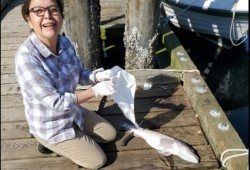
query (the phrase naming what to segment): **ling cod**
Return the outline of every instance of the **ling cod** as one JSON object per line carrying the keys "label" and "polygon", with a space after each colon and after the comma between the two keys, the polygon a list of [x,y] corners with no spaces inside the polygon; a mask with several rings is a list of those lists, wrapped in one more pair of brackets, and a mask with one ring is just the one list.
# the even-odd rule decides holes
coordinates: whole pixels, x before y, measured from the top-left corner
{"label": "ling cod", "polygon": [[199,163],[199,158],[189,146],[183,142],[179,140],[163,134],[156,132],[152,130],[141,128],[142,127],[137,128],[134,126],[129,124],[123,125],[127,131],[128,129],[129,133],[132,133],[136,137],[140,137],[146,141],[150,146],[157,150],[158,153],[164,156],[176,155],[186,161],[193,163]]}

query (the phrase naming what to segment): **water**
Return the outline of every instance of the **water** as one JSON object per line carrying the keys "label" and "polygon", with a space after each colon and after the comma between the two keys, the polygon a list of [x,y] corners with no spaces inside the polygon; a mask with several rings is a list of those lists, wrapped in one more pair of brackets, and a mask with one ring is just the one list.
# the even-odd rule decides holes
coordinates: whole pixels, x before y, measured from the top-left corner
{"label": "water", "polygon": [[248,38],[246,44],[242,44],[239,46],[232,47],[231,49],[226,49],[224,48],[220,49],[215,45],[208,41],[204,39],[200,38],[194,33],[181,29],[175,28],[171,26],[181,43],[188,53],[194,63],[201,72],[202,75],[211,90],[222,108],[226,113],[230,121],[241,138],[243,142],[248,149],[249,145],[249,134],[248,136],[249,128],[249,124],[248,120],[249,114],[249,71],[248,73],[249,65],[249,58],[248,54],[249,50],[248,43]]}
{"label": "water", "polygon": [[248,120],[249,114],[248,116],[249,110],[249,108],[248,107],[244,107],[236,109],[226,112],[228,118],[232,124],[235,128],[242,140],[246,147],[249,148],[249,139],[248,130],[249,124]]}

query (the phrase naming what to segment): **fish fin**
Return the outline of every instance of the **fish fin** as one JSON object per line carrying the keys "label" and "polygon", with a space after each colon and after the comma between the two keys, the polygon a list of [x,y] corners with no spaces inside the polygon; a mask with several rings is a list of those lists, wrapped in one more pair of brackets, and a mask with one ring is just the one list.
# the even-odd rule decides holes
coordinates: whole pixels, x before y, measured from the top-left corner
{"label": "fish fin", "polygon": [[160,140],[160,144],[164,149],[165,150],[169,149],[173,149],[173,144],[177,141],[175,139],[171,138],[161,138]]}
{"label": "fish fin", "polygon": [[158,153],[163,156],[169,156],[173,154],[169,152],[164,150],[164,147],[161,145],[159,145],[158,148],[160,150],[157,150]]}
{"label": "fish fin", "polygon": [[158,151],[159,154],[164,156],[168,156],[172,155],[172,153],[164,151]]}
{"label": "fish fin", "polygon": [[133,134],[134,133],[130,133],[122,142],[122,146],[127,146],[128,142],[134,137]]}
{"label": "fish fin", "polygon": [[162,149],[158,150],[158,153],[164,156],[168,156],[172,155],[171,150],[172,148],[173,150],[173,143],[176,141],[172,138],[161,138],[160,141],[159,149],[160,148]]}

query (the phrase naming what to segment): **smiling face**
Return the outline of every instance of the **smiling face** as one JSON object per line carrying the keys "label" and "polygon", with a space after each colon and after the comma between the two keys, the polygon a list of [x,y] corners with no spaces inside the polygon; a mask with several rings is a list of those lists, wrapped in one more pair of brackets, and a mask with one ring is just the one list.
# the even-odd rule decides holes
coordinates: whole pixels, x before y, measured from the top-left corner
{"label": "smiling face", "polygon": [[[56,11],[60,8],[59,7],[56,1],[57,0],[32,0],[30,1],[29,10],[30,10],[29,15],[26,16],[26,19],[29,24],[29,25],[33,30],[41,41],[46,45],[57,42],[57,37],[61,30],[63,21],[61,11]],[[43,15],[40,15],[41,12],[45,7],[45,11]]]}

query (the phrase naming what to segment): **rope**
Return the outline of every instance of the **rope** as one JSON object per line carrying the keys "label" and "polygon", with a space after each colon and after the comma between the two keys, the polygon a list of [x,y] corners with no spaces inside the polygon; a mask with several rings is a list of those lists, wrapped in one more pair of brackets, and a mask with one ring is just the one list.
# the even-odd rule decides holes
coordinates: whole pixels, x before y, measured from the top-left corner
{"label": "rope", "polygon": [[[231,158],[243,156],[248,155],[248,149],[228,149],[224,151],[221,155],[220,159],[222,163],[222,166],[225,167],[227,167],[225,165],[227,160],[231,159]],[[223,161],[223,158],[224,154],[228,153],[226,152],[232,152],[230,151],[239,152],[245,152],[243,153],[237,154],[226,157]]]}
{"label": "rope", "polygon": [[[187,10],[197,2],[199,0],[195,0],[195,1],[181,11],[171,16],[167,16],[166,18],[162,18],[164,19],[160,22],[165,22],[164,24],[164,28],[165,27],[169,20],[175,16],[176,16],[186,11]],[[164,3],[163,1],[162,3]]]}
{"label": "rope", "polygon": [[237,46],[238,46],[244,42],[247,38],[248,36],[246,32],[245,35],[243,37],[245,38],[243,39],[238,43],[237,44],[233,41],[232,36],[232,31],[233,29],[234,38],[235,36],[234,20],[235,18],[236,9],[238,2],[237,1],[239,0],[235,0],[235,4],[232,10],[233,10],[233,14],[231,22],[230,30],[229,37],[230,35],[230,40],[232,44],[232,45]]}

